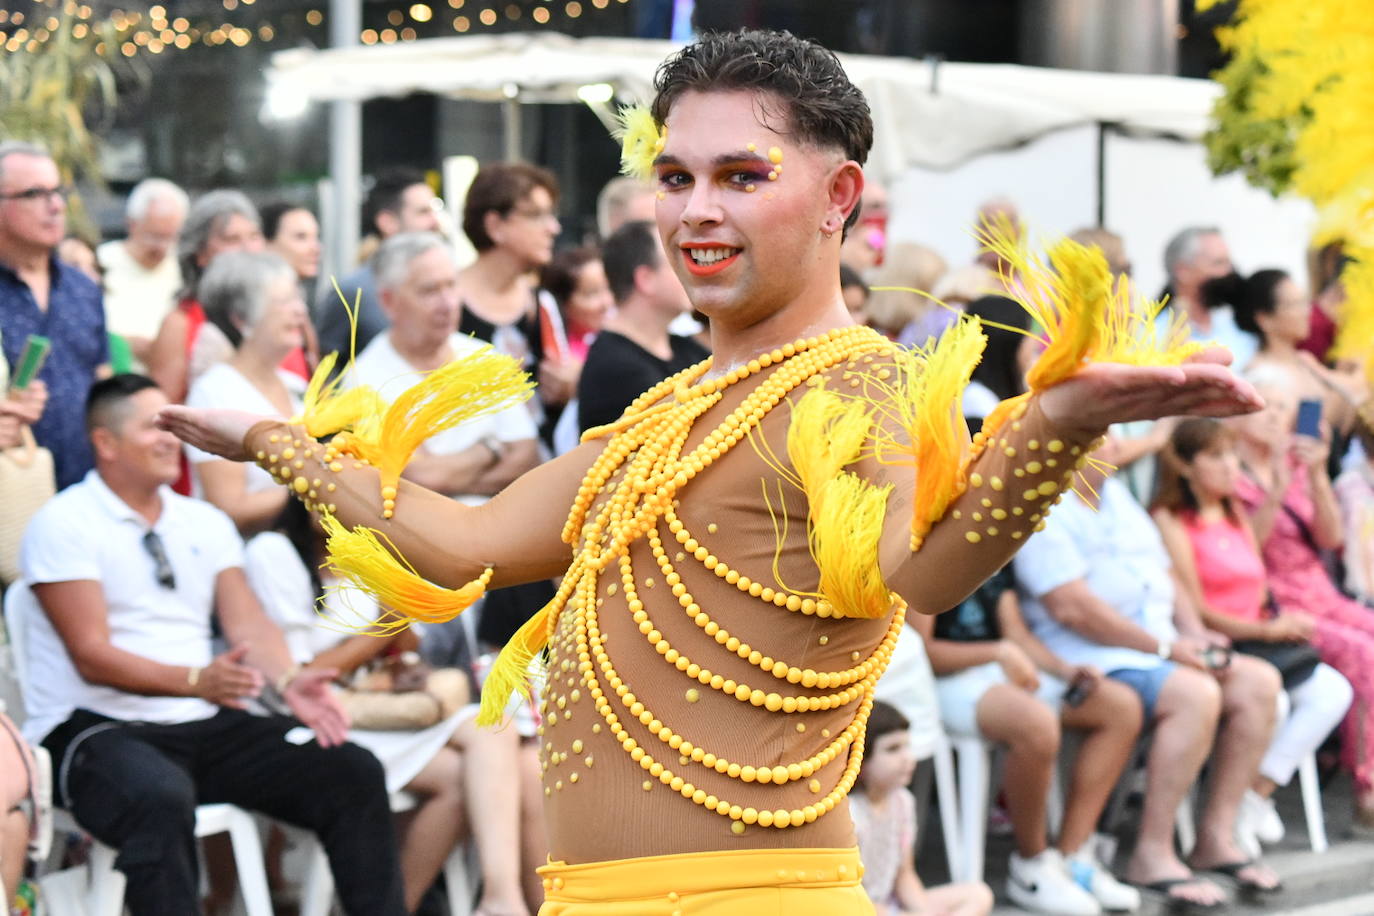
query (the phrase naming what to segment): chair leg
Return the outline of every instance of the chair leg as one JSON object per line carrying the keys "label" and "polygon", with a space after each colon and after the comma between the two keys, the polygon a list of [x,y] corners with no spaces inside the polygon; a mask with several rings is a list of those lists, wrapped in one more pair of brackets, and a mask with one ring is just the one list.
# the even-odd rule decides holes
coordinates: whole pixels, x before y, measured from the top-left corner
{"label": "chair leg", "polygon": [[1190,789],[1181,802],[1176,810],[1176,828],[1180,850],[1184,857],[1190,854],[1196,842],[1196,833],[1193,816],[1193,791]]}
{"label": "chair leg", "polygon": [[443,870],[449,902],[449,916],[471,916],[473,909],[474,891],[473,872],[469,859],[470,846],[465,843],[455,847],[446,860]]}
{"label": "chair leg", "polygon": [[962,851],[959,817],[959,802],[956,787],[953,753],[947,740],[941,740],[937,746],[932,757],[939,802],[941,824],[948,864],[952,880],[961,880],[966,867]]}
{"label": "chair leg", "polygon": [[87,913],[91,916],[120,916],[123,910],[124,893],[126,880],[124,874],[115,868],[115,850],[93,839],[87,866],[89,885],[87,901]]}
{"label": "chair leg", "polygon": [[965,870],[959,881],[982,881],[983,873],[991,762],[991,749],[979,738],[962,738],[955,741],[955,748],[958,753],[961,835],[964,848],[963,858]]}
{"label": "chair leg", "polygon": [[300,916],[328,916],[334,895],[334,884],[328,860],[323,848],[314,834],[308,834],[305,841],[308,845],[307,863],[302,883],[301,894]]}
{"label": "chair leg", "polygon": [[273,911],[267,879],[262,846],[256,823],[246,812],[231,817],[228,827],[241,892],[247,916],[272,916]]}
{"label": "chair leg", "polygon": [[1325,852],[1328,847],[1321,793],[1315,755],[1307,754],[1299,764],[1298,773],[1311,849],[1318,853]]}

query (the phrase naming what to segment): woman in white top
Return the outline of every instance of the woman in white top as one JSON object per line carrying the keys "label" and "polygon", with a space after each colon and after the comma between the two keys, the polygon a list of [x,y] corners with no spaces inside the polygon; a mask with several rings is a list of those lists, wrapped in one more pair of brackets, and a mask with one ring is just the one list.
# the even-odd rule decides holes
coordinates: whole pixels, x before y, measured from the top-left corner
{"label": "woman in white top", "polygon": [[[382,763],[389,791],[405,790],[421,797],[402,839],[401,859],[407,907],[413,912],[458,840],[470,834],[476,843],[482,874],[482,897],[475,912],[481,916],[525,916],[542,901],[533,899],[527,907],[521,885],[521,858],[534,859],[533,850],[521,848],[522,835],[542,828],[536,817],[522,818],[518,756],[519,735],[516,729],[478,730],[475,723],[476,704],[469,704],[428,728],[383,731],[351,729],[349,740],[372,751]],[[359,635],[348,631],[380,616],[375,598],[355,588],[335,589],[337,582],[313,571],[323,558],[321,537],[302,505],[293,499],[280,521],[280,530],[261,533],[247,542],[244,570],[265,611],[281,628],[296,662],[305,666],[337,669],[343,677],[414,648],[419,642],[411,629],[388,636]],[[417,686],[426,685],[425,672],[418,672]],[[526,862],[530,874],[543,860]],[[323,592],[325,599],[317,613],[316,600]]]}
{"label": "woman in white top", "polygon": [[[187,405],[267,412],[277,416],[293,416],[300,412],[303,380],[279,368],[284,358],[305,341],[308,311],[299,290],[295,271],[278,255],[266,252],[230,251],[216,257],[200,281],[197,294],[211,320],[218,317],[240,331],[242,340],[230,360],[212,366],[194,381],[187,398]],[[268,528],[287,503],[287,491],[275,485],[267,472],[253,465],[230,462],[190,447],[186,448],[193,467],[196,493],[228,514],[245,537]]]}

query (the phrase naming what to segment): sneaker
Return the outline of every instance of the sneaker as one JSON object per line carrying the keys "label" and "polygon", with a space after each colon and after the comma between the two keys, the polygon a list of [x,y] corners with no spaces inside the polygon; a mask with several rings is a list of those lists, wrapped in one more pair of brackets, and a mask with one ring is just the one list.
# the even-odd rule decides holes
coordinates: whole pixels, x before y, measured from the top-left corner
{"label": "sneaker", "polygon": [[1010,859],[1006,890],[1011,901],[1019,907],[1029,911],[1060,916],[1095,916],[1103,910],[1093,895],[1078,885],[1070,875],[1064,860],[1057,850],[1051,848],[1030,859],[1025,859],[1014,853]]}
{"label": "sneaker", "polygon": [[1139,891],[1117,880],[1092,854],[1090,850],[1084,849],[1066,859],[1070,874],[1078,886],[1089,892],[1098,902],[1104,910],[1134,912],[1139,909],[1141,902]]}
{"label": "sneaker", "polygon": [[1263,798],[1251,790],[1247,790],[1242,800],[1241,813],[1258,840],[1265,844],[1275,844],[1281,842],[1285,835],[1285,827],[1278,814],[1272,798]]}

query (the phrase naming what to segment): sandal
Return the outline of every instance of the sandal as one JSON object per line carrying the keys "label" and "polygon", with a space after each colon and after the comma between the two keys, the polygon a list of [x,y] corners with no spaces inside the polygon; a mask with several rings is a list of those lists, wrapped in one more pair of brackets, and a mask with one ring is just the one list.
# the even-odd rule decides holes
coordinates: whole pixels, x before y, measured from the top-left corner
{"label": "sandal", "polygon": [[1141,889],[1161,894],[1173,912],[1215,912],[1224,910],[1229,902],[1223,899],[1207,903],[1196,901],[1170,893],[1173,889],[1182,886],[1203,883],[1195,874],[1188,877],[1168,879],[1138,885]]}
{"label": "sandal", "polygon": [[1247,894],[1258,895],[1274,894],[1283,891],[1283,882],[1275,876],[1275,883],[1271,885],[1251,878],[1248,879],[1239,874],[1246,869],[1258,866],[1258,861],[1253,859],[1207,866],[1198,868],[1200,870],[1223,875],[1236,882],[1239,890]]}

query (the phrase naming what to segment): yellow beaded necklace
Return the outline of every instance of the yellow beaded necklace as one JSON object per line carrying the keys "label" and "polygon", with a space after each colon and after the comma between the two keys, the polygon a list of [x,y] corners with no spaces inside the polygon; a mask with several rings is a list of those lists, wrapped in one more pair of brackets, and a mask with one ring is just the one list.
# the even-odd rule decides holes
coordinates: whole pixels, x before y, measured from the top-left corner
{"label": "yellow beaded necklace", "polygon": [[[677,495],[695,476],[745,438],[794,389],[845,360],[862,355],[892,353],[891,344],[867,328],[848,328],[785,345],[715,379],[704,379],[710,361],[679,372],[639,397],[616,423],[588,433],[588,437],[611,434],[606,447],[584,477],[563,530],[564,541],[581,546],[553,602],[512,640],[500,662],[522,677],[526,662],[548,642],[560,614],[567,608],[572,617],[578,676],[612,735],[648,775],[701,806],[739,823],[783,828],[812,822],[832,809],[851,790],[862,759],[863,737],[876,683],[889,662],[904,620],[905,606],[894,594],[895,612],[884,638],[870,656],[846,671],[819,672],[790,665],[740,641],[712,619],[692,597],[664,547],[662,525],[695,561],[747,594],[775,607],[828,618],[834,612],[828,601],[765,586],[723,563],[689,533],[672,506]],[[853,719],[827,746],[805,760],[778,766],[741,764],[712,753],[665,725],[636,695],[611,661],[600,624],[597,589],[602,573],[616,563],[626,605],[636,627],[667,665],[694,683],[772,712],[798,714],[857,705]],[[781,682],[831,693],[785,695],[725,678],[672,647],[650,617],[638,593],[628,545],[643,537],[681,608],[714,643]],[[654,758],[624,727],[622,715],[636,720],[688,765],[699,765],[742,782],[783,784],[812,777],[848,752],[845,771],[832,791],[804,808],[774,810],[743,806],[707,793]],[[722,398],[726,388],[771,367],[776,367],[694,450],[682,453],[694,423]],[[486,688],[483,695],[505,699],[507,690]],[[510,649],[522,644],[530,650],[524,659]],[[811,780],[811,791],[819,793],[819,781]]]}

